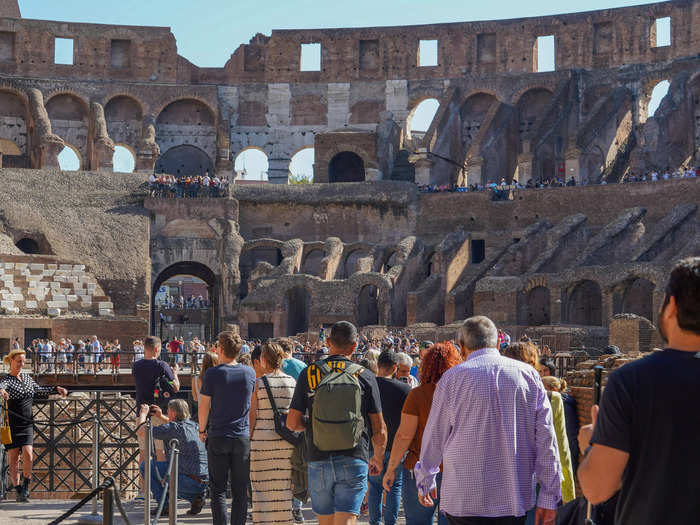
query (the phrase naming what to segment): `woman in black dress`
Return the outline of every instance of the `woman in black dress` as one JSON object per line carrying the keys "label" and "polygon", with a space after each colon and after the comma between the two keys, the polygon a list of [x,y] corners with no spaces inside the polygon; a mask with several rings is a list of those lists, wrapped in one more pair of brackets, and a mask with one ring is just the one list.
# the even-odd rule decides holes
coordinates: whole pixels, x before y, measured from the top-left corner
{"label": "woman in black dress", "polygon": [[[53,394],[67,395],[67,390],[61,387],[43,387],[37,384],[28,374],[22,373],[26,358],[25,350],[11,350],[8,355],[4,357],[4,362],[10,366],[10,373],[0,380],[0,395],[5,401],[9,410],[9,421],[12,439],[12,443],[5,446],[9,454],[10,478],[17,493],[17,501],[24,502],[29,500],[29,485],[31,480],[33,456],[33,420],[32,404],[33,398],[44,399]],[[23,478],[20,485],[19,467],[20,453],[22,457],[22,470]]]}

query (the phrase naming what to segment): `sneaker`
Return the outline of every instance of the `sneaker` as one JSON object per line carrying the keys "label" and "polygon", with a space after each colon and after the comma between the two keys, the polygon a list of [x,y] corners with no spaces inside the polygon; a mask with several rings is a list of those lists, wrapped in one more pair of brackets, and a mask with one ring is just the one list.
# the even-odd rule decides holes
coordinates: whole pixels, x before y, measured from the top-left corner
{"label": "sneaker", "polygon": [[187,515],[196,515],[200,513],[204,505],[205,501],[203,495],[197,495],[191,503],[191,507],[187,513]]}
{"label": "sneaker", "polygon": [[305,521],[303,514],[302,509],[292,509],[292,515],[295,523],[304,523]]}

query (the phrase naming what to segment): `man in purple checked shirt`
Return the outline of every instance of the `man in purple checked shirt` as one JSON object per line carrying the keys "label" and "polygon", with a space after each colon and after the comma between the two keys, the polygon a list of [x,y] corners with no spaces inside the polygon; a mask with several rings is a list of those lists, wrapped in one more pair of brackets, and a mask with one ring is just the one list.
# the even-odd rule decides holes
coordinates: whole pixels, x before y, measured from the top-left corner
{"label": "man in purple checked shirt", "polygon": [[[451,525],[523,525],[527,511],[537,504],[535,525],[554,525],[560,496],[562,475],[550,404],[539,374],[530,365],[501,356],[497,349],[498,335],[496,327],[489,318],[478,316],[467,319],[457,332],[457,340],[465,362],[447,371],[437,385],[422,443],[420,458],[414,470],[421,504],[432,506],[435,495],[435,478],[442,462],[441,508]],[[536,497],[537,482],[540,491]]]}

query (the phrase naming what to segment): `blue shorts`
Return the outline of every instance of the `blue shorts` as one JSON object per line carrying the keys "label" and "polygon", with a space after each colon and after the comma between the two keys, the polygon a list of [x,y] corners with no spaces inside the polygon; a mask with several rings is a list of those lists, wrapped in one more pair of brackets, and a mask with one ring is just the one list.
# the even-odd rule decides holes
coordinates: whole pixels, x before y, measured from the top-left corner
{"label": "blue shorts", "polygon": [[335,456],[325,461],[308,462],[308,480],[313,512],[318,515],[325,516],[340,512],[359,515],[364,496],[368,488],[368,463],[360,459],[347,456]]}

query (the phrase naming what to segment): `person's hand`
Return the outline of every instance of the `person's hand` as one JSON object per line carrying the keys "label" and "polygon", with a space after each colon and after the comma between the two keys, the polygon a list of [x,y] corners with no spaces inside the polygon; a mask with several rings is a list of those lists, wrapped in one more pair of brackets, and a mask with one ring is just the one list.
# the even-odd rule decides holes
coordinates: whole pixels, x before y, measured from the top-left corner
{"label": "person's hand", "polygon": [[537,506],[535,514],[535,525],[555,525],[556,517],[556,510],[546,509],[538,507]]}
{"label": "person's hand", "polygon": [[375,455],[370,459],[369,466],[369,475],[376,476],[380,475],[383,468],[383,457],[379,458]]}
{"label": "person's hand", "polygon": [[383,478],[383,487],[386,492],[390,492],[395,480],[395,469],[388,469]]}
{"label": "person's hand", "polygon": [[64,388],[59,386],[58,388],[57,386],[57,391],[60,396],[65,397],[69,394],[68,393],[67,389]]}
{"label": "person's hand", "polygon": [[202,442],[205,443],[206,443],[207,435],[206,431],[200,431],[199,433],[199,437]]}
{"label": "person's hand", "polygon": [[145,418],[147,416],[150,411],[150,406],[147,404],[141,404],[140,407],[140,415]]}
{"label": "person's hand", "polygon": [[177,362],[172,366],[172,370],[174,374],[177,374],[179,371],[179,366]]}
{"label": "person's hand", "polygon": [[588,447],[590,443],[593,433],[599,410],[599,406],[594,404],[591,408],[591,424],[581,426],[579,430],[578,436],[578,440],[579,450],[583,453]]}
{"label": "person's hand", "polygon": [[423,495],[419,492],[418,496],[420,504],[426,507],[433,507],[435,503],[434,502],[437,497],[437,489],[438,488],[434,487],[429,494]]}
{"label": "person's hand", "polygon": [[162,410],[159,406],[154,404],[150,406],[150,410],[151,414],[159,418],[163,418],[163,415]]}
{"label": "person's hand", "polygon": [[2,397],[6,402],[9,398],[9,393],[4,389],[0,389],[0,397]]}

